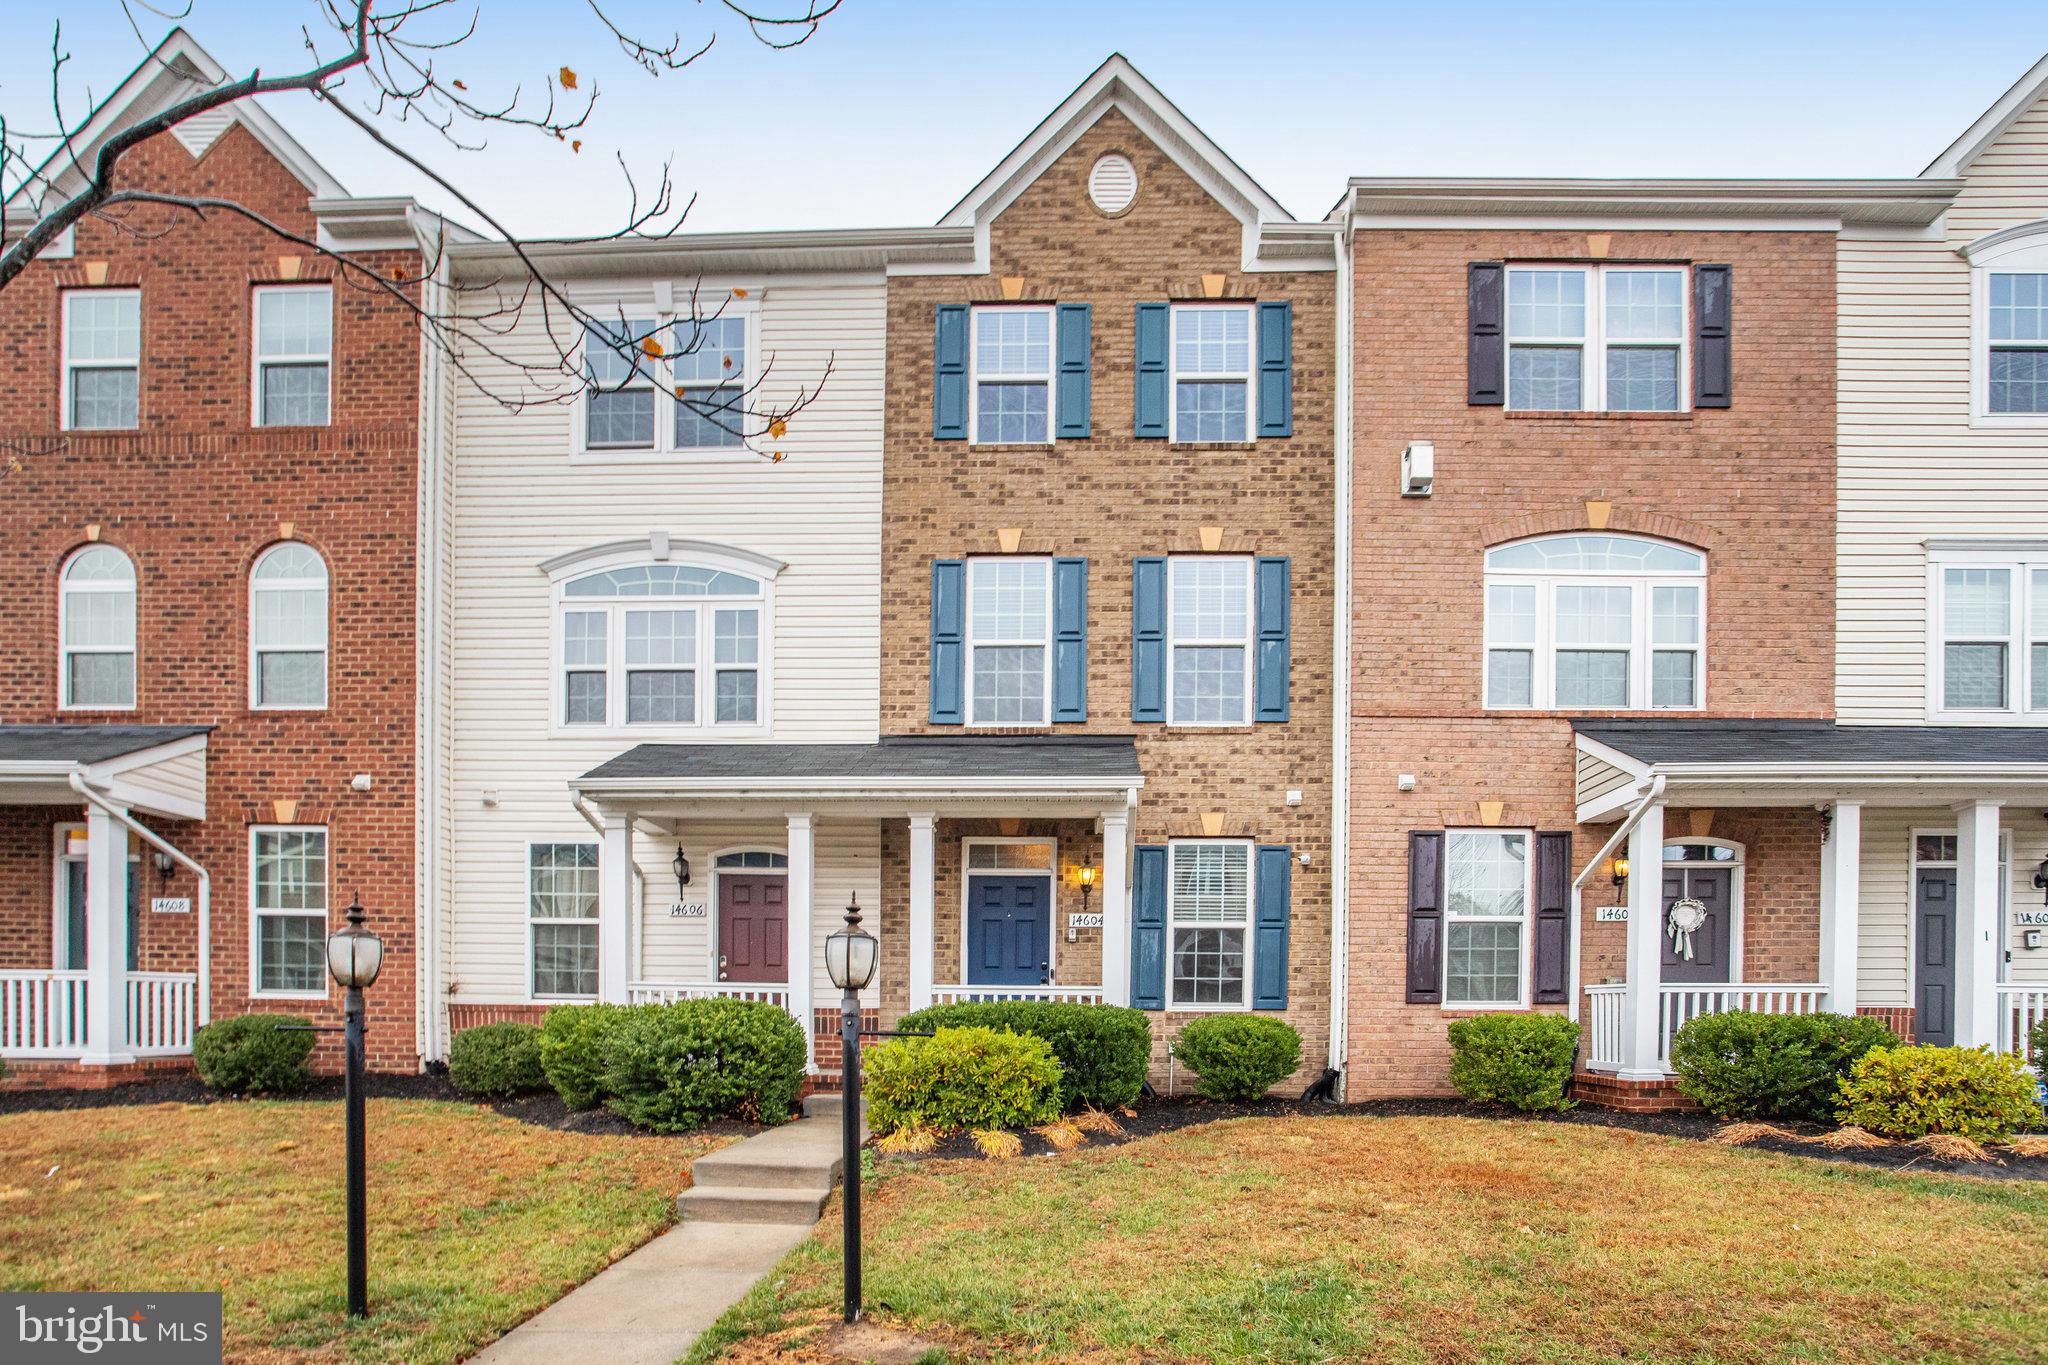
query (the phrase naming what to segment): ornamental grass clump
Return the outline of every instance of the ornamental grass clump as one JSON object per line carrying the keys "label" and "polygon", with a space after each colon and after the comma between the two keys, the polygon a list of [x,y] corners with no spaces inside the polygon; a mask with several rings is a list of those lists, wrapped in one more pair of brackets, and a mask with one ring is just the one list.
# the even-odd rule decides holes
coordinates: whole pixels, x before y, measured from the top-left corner
{"label": "ornamental grass clump", "polygon": [[1061,1066],[1044,1038],[982,1027],[938,1028],[931,1037],[899,1037],[869,1051],[864,1060],[864,1090],[869,1103],[868,1120],[877,1132],[887,1134],[906,1128],[920,1128],[944,1135],[964,1129],[981,1131],[1025,1127],[1051,1122],[1060,1112]]}

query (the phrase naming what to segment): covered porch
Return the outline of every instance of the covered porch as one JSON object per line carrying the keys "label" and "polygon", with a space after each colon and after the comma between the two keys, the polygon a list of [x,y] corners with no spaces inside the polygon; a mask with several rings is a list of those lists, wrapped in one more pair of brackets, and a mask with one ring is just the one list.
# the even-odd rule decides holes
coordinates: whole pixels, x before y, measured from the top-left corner
{"label": "covered porch", "polygon": [[[116,725],[0,725],[0,825],[6,832],[0,879],[7,889],[9,930],[0,960],[0,1059],[34,1064],[63,1063],[106,1069],[190,1053],[194,1032],[209,1019],[210,883],[204,868],[147,821],[199,821],[205,817],[207,727]],[[181,871],[195,883],[196,896],[150,896],[151,886]]]}
{"label": "covered porch", "polygon": [[[991,998],[1129,1002],[1129,881],[1133,813],[1142,782],[1132,741],[1089,737],[891,737],[865,745],[641,745],[573,781],[576,804],[598,833],[598,998],[619,1003],[725,996],[769,1001],[787,1010],[807,1031],[813,1070],[836,1071],[840,1002],[824,971],[822,945],[852,901],[881,940],[881,971],[861,1003],[873,1021],[931,1004]],[[1083,885],[1092,910],[1062,919]]]}
{"label": "covered porch", "polygon": [[2048,923],[2034,869],[2048,849],[2048,731],[1954,727],[1863,727],[1808,720],[1576,721],[1577,819],[1607,836],[1577,870],[1572,889],[1574,1007],[1584,1026],[1583,1066],[1623,1082],[1653,1084],[1668,1079],[1671,1039],[1698,1015],[1734,1010],[1875,1015],[1915,1041],[2024,1052],[2027,1028],[2048,1013],[2048,952],[2027,925]]}

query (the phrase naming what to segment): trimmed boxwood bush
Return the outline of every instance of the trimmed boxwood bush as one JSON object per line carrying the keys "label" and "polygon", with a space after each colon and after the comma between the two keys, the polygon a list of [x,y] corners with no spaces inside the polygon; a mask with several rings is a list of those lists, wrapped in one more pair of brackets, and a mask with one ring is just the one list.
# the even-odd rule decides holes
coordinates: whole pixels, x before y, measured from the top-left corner
{"label": "trimmed boxwood bush", "polygon": [[548,1082],[541,1063],[539,1045],[540,1030],[536,1025],[515,1021],[504,1021],[470,1028],[455,1035],[450,1046],[449,1073],[451,1083],[462,1094],[486,1098],[507,1097],[547,1089]]}
{"label": "trimmed boxwood bush", "polygon": [[1578,1025],[1564,1015],[1497,1013],[1459,1019],[1448,1025],[1452,1053],[1450,1080],[1461,1094],[1474,1102],[1504,1105],[1524,1112],[1555,1111],[1571,1107],[1564,1094],[1570,1081],[1580,1038]]}
{"label": "trimmed boxwood bush", "polygon": [[963,1129],[1004,1129],[1047,1122],[1060,1113],[1061,1067],[1048,1041],[1034,1035],[971,1026],[938,1028],[931,1038],[901,1037],[874,1048],[863,1059],[864,1091],[869,1104],[868,1119],[877,1132],[889,1133],[910,1127],[944,1134]]}
{"label": "trimmed boxwood bush", "polygon": [[1062,1068],[1060,1103],[1065,1110],[1088,1106],[1109,1110],[1130,1105],[1139,1097],[1149,1068],[1152,1043],[1150,1024],[1143,1011],[1113,1006],[1023,1000],[979,1002],[933,1006],[905,1016],[898,1027],[909,1032],[947,1027],[986,1027],[1045,1039]]}
{"label": "trimmed boxwood bush", "polygon": [[317,1041],[309,1020],[294,1016],[270,1014],[248,1014],[215,1021],[199,1029],[193,1041],[193,1062],[200,1076],[210,1088],[227,1093],[287,1093],[304,1088],[313,1080],[306,1060]]}
{"label": "trimmed boxwood bush", "polygon": [[1839,1082],[1856,1061],[1874,1048],[1896,1046],[1898,1038],[1877,1019],[1826,1013],[1799,1015],[1735,1011],[1698,1016],[1681,1026],[1671,1042],[1670,1059],[1680,1092],[1722,1118],[1827,1120],[1832,1117]]}
{"label": "trimmed boxwood bush", "polygon": [[627,1012],[628,1007],[604,1004],[554,1006],[546,1015],[540,1027],[538,1057],[546,1081],[570,1109],[589,1109],[607,1097],[603,1082],[606,1037]]}
{"label": "trimmed boxwood bush", "polygon": [[1250,1100],[1263,1096],[1273,1085],[1293,1073],[1300,1064],[1301,1038],[1297,1031],[1279,1019],[1257,1014],[1218,1014],[1196,1020],[1184,1027],[1174,1045],[1174,1054],[1198,1076],[1197,1093],[1209,1098],[1228,1101]]}
{"label": "trimmed boxwood bush", "polygon": [[1902,1046],[1873,1049],[1857,1061],[1841,1084],[1837,1115],[1840,1121],[1890,1138],[1915,1139],[1935,1133],[1959,1135],[1980,1143],[2008,1141],[2016,1130],[2041,1123],[2043,1113],[2035,1098],[2037,1086],[2020,1057],[1979,1048]]}
{"label": "trimmed boxwood bush", "polygon": [[687,1131],[722,1116],[775,1125],[788,1119],[804,1080],[807,1053],[802,1030],[782,1007],[764,1002],[716,998],[623,1008],[617,1022],[600,1030],[599,1049],[603,1057],[602,1087],[611,1108],[638,1126],[663,1134]]}

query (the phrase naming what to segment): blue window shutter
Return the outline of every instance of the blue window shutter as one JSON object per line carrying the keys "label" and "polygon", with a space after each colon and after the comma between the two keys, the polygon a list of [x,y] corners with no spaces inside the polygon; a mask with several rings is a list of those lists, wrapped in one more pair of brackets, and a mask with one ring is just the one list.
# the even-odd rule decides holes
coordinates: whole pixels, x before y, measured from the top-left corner
{"label": "blue window shutter", "polygon": [[966,566],[963,560],[934,560],[932,572],[932,613],[930,681],[930,723],[955,725],[964,723],[964,643]]}
{"label": "blue window shutter", "polygon": [[1141,303],[1136,306],[1136,398],[1135,433],[1136,437],[1163,439],[1168,435],[1168,383],[1169,305],[1165,303]]}
{"label": "blue window shutter", "polygon": [[945,440],[963,440],[967,438],[968,404],[968,358],[969,312],[967,305],[939,305],[936,312],[935,365],[935,407],[934,438]]}
{"label": "blue window shutter", "polygon": [[1291,653],[1290,630],[1290,560],[1286,557],[1262,557],[1257,560],[1256,621],[1255,721],[1260,722],[1286,722],[1289,718]]}
{"label": "blue window shutter", "polygon": [[1262,302],[1257,307],[1258,365],[1258,437],[1289,437],[1292,433],[1292,339],[1291,302]]}
{"label": "blue window shutter", "polygon": [[1061,439],[1084,439],[1090,436],[1092,305],[1084,304],[1060,304],[1057,309],[1057,346],[1058,368],[1056,403],[1058,424],[1056,436]]}
{"label": "blue window shutter", "polygon": [[1256,851],[1255,882],[1256,887],[1253,998],[1252,1007],[1257,1010],[1284,1010],[1287,1000],[1292,852],[1288,846],[1259,845]]}
{"label": "blue window shutter", "polygon": [[1138,845],[1134,851],[1133,876],[1131,1003],[1138,1009],[1161,1010],[1165,1008],[1167,860],[1166,845]]}
{"label": "blue window shutter", "polygon": [[1165,722],[1167,657],[1166,642],[1166,591],[1167,561],[1163,556],[1137,557],[1133,562],[1133,666],[1132,721],[1139,723],[1161,723]]}
{"label": "blue window shutter", "polygon": [[1053,722],[1084,722],[1087,718],[1086,691],[1087,661],[1087,559],[1078,557],[1064,557],[1053,560]]}

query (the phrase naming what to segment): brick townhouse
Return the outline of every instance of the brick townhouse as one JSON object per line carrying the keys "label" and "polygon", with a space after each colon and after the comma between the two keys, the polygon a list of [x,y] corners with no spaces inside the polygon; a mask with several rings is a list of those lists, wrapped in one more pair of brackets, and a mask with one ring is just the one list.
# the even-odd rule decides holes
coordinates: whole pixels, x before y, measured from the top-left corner
{"label": "brick townhouse", "polygon": [[[321,945],[352,896],[389,947],[370,1040],[372,1066],[414,1069],[416,511],[420,345],[409,312],[388,298],[336,278],[332,263],[229,214],[198,222],[159,210],[134,213],[135,233],[89,217],[0,295],[0,444],[19,466],[0,479],[7,523],[0,563],[8,599],[0,687],[0,1043],[16,1084],[102,1084],[139,1070],[186,1064],[195,1028],[211,1017],[268,1009],[339,1021]],[[263,110],[243,103],[154,138],[122,161],[122,184],[234,199],[296,233],[357,247],[378,267],[421,261],[406,203],[352,200]],[[81,152],[222,72],[188,37],[176,33],[115,92],[81,140]],[[75,189],[76,171],[52,165],[53,197]]]}

